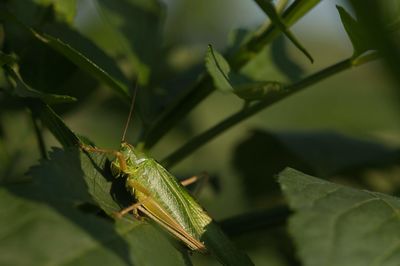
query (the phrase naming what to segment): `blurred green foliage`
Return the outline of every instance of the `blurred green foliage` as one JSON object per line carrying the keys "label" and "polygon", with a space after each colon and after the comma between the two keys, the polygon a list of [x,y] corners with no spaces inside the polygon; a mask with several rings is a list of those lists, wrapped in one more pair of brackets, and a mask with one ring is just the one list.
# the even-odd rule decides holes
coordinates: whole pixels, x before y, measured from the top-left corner
{"label": "blurred green foliage", "polygon": [[[219,263],[209,256],[190,254],[177,242],[148,222],[129,220],[113,222],[104,211],[109,205],[115,211],[130,199],[121,181],[86,178],[107,169],[94,169],[71,147],[84,139],[101,147],[118,148],[129,107],[129,98],[137,81],[139,86],[133,121],[128,134],[129,141],[140,146],[157,159],[171,165],[181,162],[171,169],[176,176],[183,178],[206,171],[212,178],[198,199],[239,247],[247,253],[256,265],[321,265],[324,251],[335,255],[330,265],[364,265],[365,261],[357,260],[361,248],[378,265],[396,265],[391,255],[397,248],[374,232],[367,237],[375,245],[364,245],[363,221],[368,220],[371,228],[382,223],[377,217],[382,209],[372,204],[353,209],[348,216],[338,220],[341,226],[333,231],[322,222],[372,197],[389,202],[393,213],[399,212],[398,198],[389,196],[400,196],[400,164],[399,42],[400,6],[398,1],[219,1],[179,1],[111,0],[69,1],[39,0],[1,0],[0,5],[0,168],[1,236],[0,265],[77,264],[93,265],[99,262],[116,265],[211,265]],[[349,237],[351,244],[344,249],[325,244],[336,235]],[[381,224],[383,234],[399,235],[399,219],[393,216],[392,224]],[[314,60],[314,65],[295,47],[305,47]],[[283,171],[287,166],[331,182],[316,179],[293,170]],[[106,191],[93,192],[95,182]],[[267,84],[280,85],[271,94]],[[267,6],[272,22],[261,11]],[[306,189],[311,183],[318,183],[318,189]],[[291,207],[294,214],[285,230]],[[360,189],[382,192],[390,195],[364,192]],[[273,13],[271,2],[279,7]],[[105,157],[95,157],[104,164]],[[388,246],[388,250],[373,248]]]}

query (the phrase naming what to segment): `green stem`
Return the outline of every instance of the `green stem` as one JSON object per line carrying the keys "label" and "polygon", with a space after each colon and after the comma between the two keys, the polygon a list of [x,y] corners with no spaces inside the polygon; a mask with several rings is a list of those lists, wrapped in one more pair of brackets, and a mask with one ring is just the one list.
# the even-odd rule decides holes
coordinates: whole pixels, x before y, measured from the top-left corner
{"label": "green stem", "polygon": [[[183,119],[186,115],[215,90],[210,77],[207,73],[203,73],[193,86],[188,90],[184,91],[156,120],[152,127],[144,134],[145,149],[149,149],[155,145],[174,125]],[[266,28],[252,36],[249,41],[244,43],[233,56],[227,58],[233,71],[238,71],[265,47],[268,43],[272,42],[281,33],[278,28],[271,24]],[[292,25],[322,0],[297,0],[283,13],[282,18],[288,27]]]}
{"label": "green stem", "polygon": [[38,123],[38,119],[36,118],[34,114],[31,113],[31,116],[35,133],[37,140],[38,145],[40,153],[42,158],[47,159],[47,155],[46,150],[44,139],[40,128]]}
{"label": "green stem", "polygon": [[167,167],[171,167],[208,142],[220,134],[250,117],[255,114],[277,102],[278,102],[293,94],[310,86],[318,82],[354,66],[358,66],[375,59],[376,57],[368,55],[368,57],[364,60],[361,58],[357,60],[357,65],[353,65],[353,59],[349,58],[335,64],[305,78],[296,83],[289,85],[280,92],[257,103],[246,108],[242,109],[199,135],[195,137],[164,159],[162,163]]}

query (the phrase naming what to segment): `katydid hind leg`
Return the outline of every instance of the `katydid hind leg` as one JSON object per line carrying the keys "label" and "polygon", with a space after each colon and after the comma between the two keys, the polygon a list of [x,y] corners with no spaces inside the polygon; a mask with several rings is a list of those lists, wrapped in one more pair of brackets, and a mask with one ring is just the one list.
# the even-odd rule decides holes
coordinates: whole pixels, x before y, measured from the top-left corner
{"label": "katydid hind leg", "polygon": [[144,203],[150,198],[148,197],[144,198],[141,202],[137,202],[131,205],[130,206],[123,209],[115,214],[117,218],[121,218],[128,213],[132,211],[132,212],[136,219],[140,218],[140,215],[138,214],[138,210],[143,204]]}
{"label": "katydid hind leg", "polygon": [[128,207],[123,209],[120,211],[115,213],[115,215],[117,218],[121,218],[125,215],[130,212],[133,212],[133,216],[134,214],[135,218],[138,218],[139,216],[137,212],[138,208],[143,204],[139,202],[137,203],[135,203]]}
{"label": "katydid hind leg", "polygon": [[181,184],[186,187],[187,186],[188,186],[199,181],[199,176],[195,176],[197,175],[190,177],[185,179],[181,181]]}
{"label": "katydid hind leg", "polygon": [[204,187],[204,185],[208,183],[209,179],[209,177],[208,173],[204,172],[199,175],[196,175],[188,178],[181,181],[181,184],[186,187],[192,184],[197,183],[192,194],[196,196],[199,194]]}

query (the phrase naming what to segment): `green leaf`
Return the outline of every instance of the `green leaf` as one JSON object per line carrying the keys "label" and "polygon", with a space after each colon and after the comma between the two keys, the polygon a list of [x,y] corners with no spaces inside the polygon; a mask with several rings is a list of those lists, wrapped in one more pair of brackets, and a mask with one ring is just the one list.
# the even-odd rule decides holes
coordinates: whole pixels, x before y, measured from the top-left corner
{"label": "green leaf", "polygon": [[[8,39],[8,45],[14,47],[24,46],[13,51],[21,57],[19,63],[20,67],[19,72],[27,84],[43,92],[60,94],[68,91],[68,94],[77,98],[82,102],[86,99],[93,98],[95,90],[99,88],[99,82],[91,75],[54,49],[33,37],[29,32],[25,31],[18,35],[24,36],[29,39],[23,42],[18,38]],[[112,58],[103,51],[94,43],[85,37],[75,29],[65,24],[57,23],[49,23],[40,29],[55,38],[62,40],[88,58],[112,77],[124,84],[131,84],[117,65],[118,61]],[[28,41],[30,44],[28,48],[23,45]],[[62,109],[70,109],[74,106],[66,106]],[[107,89],[110,86],[104,85]],[[127,100],[124,96],[122,100]]]}
{"label": "green leaf", "polygon": [[[95,208],[83,207],[95,203],[87,191],[88,187],[100,184],[87,182],[84,177],[87,171],[94,171],[88,157],[75,149],[62,150],[56,149],[50,155],[50,161],[43,160],[40,165],[32,168],[30,172],[33,178],[31,182],[16,184],[0,188],[0,224],[1,248],[0,265],[149,265],[187,265],[186,259],[161,233],[148,223],[127,219],[119,220],[115,225],[111,220],[99,215]],[[111,187],[95,187],[99,190]]]}
{"label": "green leaf", "polygon": [[394,14],[398,18],[400,15],[399,5],[398,1],[369,1],[363,2],[351,0],[350,2],[359,20],[360,25],[365,29],[369,41],[377,50],[379,54],[384,60],[384,62],[392,77],[397,83],[398,87],[400,83],[400,68],[398,67],[400,62],[400,52],[398,39],[398,31],[394,34],[389,34],[388,30],[393,30],[390,24],[394,21],[388,21]]}
{"label": "green leaf", "polygon": [[118,94],[124,98],[129,95],[129,90],[127,85],[115,79],[105,71],[96,64],[76,50],[67,44],[63,42],[59,39],[54,38],[50,35],[46,34],[41,35],[35,32],[33,32],[36,37],[44,43],[48,45],[55,50],[60,53],[83,70],[84,70],[96,79],[106,84],[110,87],[114,89]]}
{"label": "green leaf", "polygon": [[79,145],[80,142],[78,137],[69,129],[58,115],[47,105],[40,101],[34,100],[30,100],[25,103],[31,110],[35,117],[39,117],[42,122],[50,131],[54,136],[62,145],[64,147],[73,147]]}
{"label": "green leaf", "polygon": [[61,19],[69,23],[69,24],[73,24],[77,9],[77,1],[75,0],[59,1],[61,0],[35,0],[36,3],[46,6],[48,6],[52,5],[55,11],[57,16]]}
{"label": "green leaf", "polygon": [[211,45],[208,45],[207,53],[205,59],[205,65],[208,72],[212,78],[216,88],[222,91],[232,91],[233,88],[230,82],[229,75],[231,74],[231,70],[229,64],[223,56],[219,53],[213,49]]}
{"label": "green leaf", "polygon": [[27,85],[22,79],[19,74],[14,71],[10,66],[5,68],[7,74],[13,79],[14,83],[14,91],[11,92],[19,97],[26,98],[37,98],[48,104],[70,103],[76,101],[76,98],[70,96],[64,95],[60,95],[44,93],[40,91],[34,89]]}
{"label": "green leaf", "polygon": [[123,99],[127,99],[129,92],[128,85],[121,81],[116,79],[95,63],[81,53],[59,39],[44,33],[42,34],[25,25],[14,16],[10,13],[4,10],[0,10],[0,17],[13,22],[23,29],[28,32],[34,37],[38,40],[47,45],[59,53],[64,56],[73,63],[96,79],[106,84],[117,92]]}
{"label": "green leaf", "polygon": [[288,169],[281,173],[279,180],[283,191],[289,202],[291,208],[295,210],[295,214],[289,219],[289,229],[294,239],[300,257],[305,266],[318,266],[322,265],[341,266],[356,266],[373,265],[382,266],[397,265],[400,260],[400,255],[398,251],[400,230],[400,199],[388,195],[350,188],[309,176],[292,169]]}
{"label": "green leaf", "polygon": [[372,43],[368,41],[366,34],[364,30],[360,24],[353,18],[349,15],[343,7],[339,6],[337,6],[338,12],[339,12],[342,23],[353,46],[354,51],[353,54],[353,58],[355,58],[367,51],[373,49],[372,44]]}
{"label": "green leaf", "polygon": [[[130,84],[117,65],[117,60],[113,59],[103,51],[94,43],[79,32],[77,28],[74,28],[63,20],[61,21],[55,17],[54,5],[50,6],[32,1],[7,1],[6,7],[0,9],[1,13],[5,10],[10,10],[14,16],[24,23],[19,25],[15,18],[4,19],[4,26],[7,31],[7,36],[6,43],[9,50],[18,55],[20,67],[19,72],[27,84],[43,92],[61,94],[67,91],[69,95],[79,98],[81,100],[93,96],[93,92],[98,88],[99,82],[63,55],[34,37],[27,28],[39,29],[53,37],[62,40],[89,59],[115,79],[125,84]],[[67,110],[72,108],[72,106],[64,106],[59,109]],[[85,10],[85,17],[91,17]],[[75,0],[70,1],[57,1],[71,3]],[[55,0],[43,0],[50,3]]]}
{"label": "green leaf", "polygon": [[206,226],[205,231],[201,239],[206,245],[210,252],[220,261],[222,265],[241,266],[249,266],[254,265],[253,263],[247,255],[239,251],[226,236],[219,227],[214,221]]}
{"label": "green leaf", "polygon": [[[108,38],[112,37],[116,41],[111,43],[114,50],[117,49],[119,54],[124,54],[138,72],[139,84],[146,85],[151,80],[153,73],[162,63],[163,52],[162,51],[162,31],[164,19],[164,8],[161,2],[157,0],[122,0],[118,1],[98,0],[96,6],[102,22],[110,29]],[[116,43],[118,47],[114,47]]]}
{"label": "green leaf", "polygon": [[258,81],[253,81],[242,75],[232,72],[228,62],[226,60],[221,54],[216,51],[214,51],[211,45],[209,45],[205,60],[206,69],[212,78],[215,86],[217,89],[225,92],[232,92],[241,98],[247,101],[251,101],[264,99],[277,93],[282,93],[283,86],[279,82],[271,81],[260,82]]}
{"label": "green leaf", "polygon": [[255,0],[256,2],[259,6],[267,15],[276,27],[278,27],[280,31],[282,31],[299,50],[313,63],[313,59],[309,52],[304,48],[292,33],[286,26],[284,21],[277,12],[274,5],[271,0]]}
{"label": "green leaf", "polygon": [[128,79],[121,70],[118,64],[118,59],[113,58],[104,51],[100,49],[98,45],[86,37],[81,33],[75,29],[67,25],[63,24],[52,24],[47,26],[43,29],[46,33],[67,43],[76,50],[92,61],[107,73],[114,79],[118,81],[123,84],[130,84]]}

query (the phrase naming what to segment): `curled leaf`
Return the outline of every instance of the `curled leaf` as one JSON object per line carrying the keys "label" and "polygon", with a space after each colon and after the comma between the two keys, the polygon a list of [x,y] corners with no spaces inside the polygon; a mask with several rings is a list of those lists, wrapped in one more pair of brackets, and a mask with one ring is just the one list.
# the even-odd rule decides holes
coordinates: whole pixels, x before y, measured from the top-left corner
{"label": "curled leaf", "polygon": [[265,82],[255,82],[248,84],[238,85],[240,86],[235,87],[234,93],[241,98],[247,101],[251,101],[264,99],[265,97],[270,96],[274,94],[282,92],[283,88],[283,86],[280,82],[272,81],[267,81]]}

